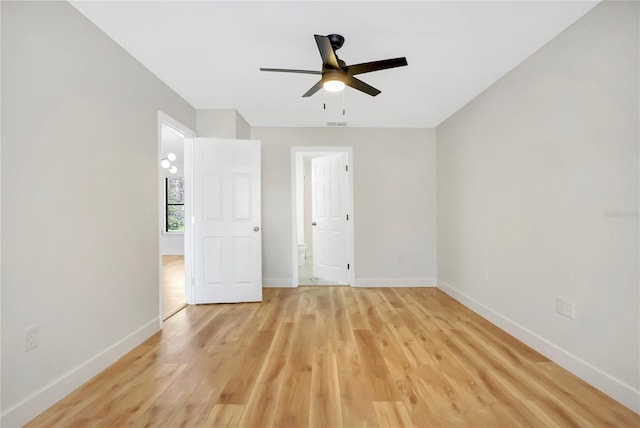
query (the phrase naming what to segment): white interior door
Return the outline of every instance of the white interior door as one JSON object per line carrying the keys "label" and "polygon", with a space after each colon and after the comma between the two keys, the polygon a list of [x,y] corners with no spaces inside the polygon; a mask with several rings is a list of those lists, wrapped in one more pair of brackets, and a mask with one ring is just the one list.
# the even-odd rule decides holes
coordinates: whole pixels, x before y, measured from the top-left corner
{"label": "white interior door", "polygon": [[313,264],[314,276],[339,283],[346,284],[348,280],[348,260],[347,256],[348,234],[348,212],[347,193],[348,189],[347,174],[347,159],[345,153],[338,153],[312,159],[312,198]]}
{"label": "white interior door", "polygon": [[261,248],[261,171],[260,142],[251,140],[226,140],[195,138],[193,149],[193,209],[194,273],[195,303],[221,303],[262,301]]}

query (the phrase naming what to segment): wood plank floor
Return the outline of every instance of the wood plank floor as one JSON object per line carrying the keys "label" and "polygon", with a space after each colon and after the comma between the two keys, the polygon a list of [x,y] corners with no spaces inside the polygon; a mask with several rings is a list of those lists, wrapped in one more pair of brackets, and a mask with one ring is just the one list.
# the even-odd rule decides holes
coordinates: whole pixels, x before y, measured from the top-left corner
{"label": "wood plank floor", "polygon": [[31,422],[27,427],[120,427],[124,426],[173,427],[433,427],[591,426],[640,427],[640,417],[543,357],[436,289],[365,289],[342,287],[303,287],[295,289],[264,289],[264,303],[190,306],[168,319],[164,329]]}
{"label": "wood plank floor", "polygon": [[162,283],[163,297],[163,320],[167,319],[185,306],[185,283],[184,260],[184,256],[180,255],[162,255]]}

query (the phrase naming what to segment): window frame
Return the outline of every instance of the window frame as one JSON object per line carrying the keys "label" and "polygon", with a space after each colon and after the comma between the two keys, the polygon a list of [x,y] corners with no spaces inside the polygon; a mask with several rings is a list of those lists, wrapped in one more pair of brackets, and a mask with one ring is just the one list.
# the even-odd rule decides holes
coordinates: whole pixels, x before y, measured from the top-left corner
{"label": "window frame", "polygon": [[183,223],[183,230],[169,230],[169,206],[183,206],[183,220],[186,213],[184,210],[184,203],[169,203],[169,179],[181,178],[184,183],[184,176],[179,176],[177,177],[165,177],[165,193],[164,191],[165,199],[165,217],[164,234],[184,234],[184,229],[186,225]]}

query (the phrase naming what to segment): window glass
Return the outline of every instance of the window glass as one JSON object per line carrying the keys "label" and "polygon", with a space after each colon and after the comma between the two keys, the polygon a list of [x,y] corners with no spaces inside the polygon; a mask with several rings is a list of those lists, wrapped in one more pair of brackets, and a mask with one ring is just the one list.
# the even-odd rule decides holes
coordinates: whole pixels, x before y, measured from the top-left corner
{"label": "window glass", "polygon": [[185,219],[184,204],[184,177],[167,177],[166,182],[166,232],[183,232],[184,230]]}

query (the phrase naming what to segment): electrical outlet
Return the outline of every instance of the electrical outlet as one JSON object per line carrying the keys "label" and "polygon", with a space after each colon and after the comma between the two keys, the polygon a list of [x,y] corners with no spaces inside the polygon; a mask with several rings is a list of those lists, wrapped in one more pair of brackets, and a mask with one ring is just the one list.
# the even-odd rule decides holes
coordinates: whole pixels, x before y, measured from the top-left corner
{"label": "electrical outlet", "polygon": [[39,341],[39,327],[36,325],[25,328],[25,352],[30,351],[38,347]]}
{"label": "electrical outlet", "polygon": [[556,312],[561,315],[565,315],[565,302],[566,302],[564,298],[560,296],[556,296]]}
{"label": "electrical outlet", "polygon": [[575,307],[574,303],[561,296],[556,296],[556,312],[559,314],[571,319],[575,319]]}
{"label": "electrical outlet", "polygon": [[565,303],[565,316],[571,319],[575,319],[575,307],[573,302],[571,301],[566,300]]}

